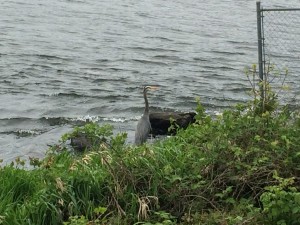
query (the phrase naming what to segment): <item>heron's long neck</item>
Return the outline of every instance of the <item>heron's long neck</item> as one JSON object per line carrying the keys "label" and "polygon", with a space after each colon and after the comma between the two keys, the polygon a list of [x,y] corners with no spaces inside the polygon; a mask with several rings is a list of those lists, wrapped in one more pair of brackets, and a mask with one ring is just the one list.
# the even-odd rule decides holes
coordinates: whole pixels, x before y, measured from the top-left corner
{"label": "heron's long neck", "polygon": [[145,89],[144,91],[143,95],[144,93],[145,106],[144,115],[147,114],[149,114],[149,105],[147,97],[147,92]]}

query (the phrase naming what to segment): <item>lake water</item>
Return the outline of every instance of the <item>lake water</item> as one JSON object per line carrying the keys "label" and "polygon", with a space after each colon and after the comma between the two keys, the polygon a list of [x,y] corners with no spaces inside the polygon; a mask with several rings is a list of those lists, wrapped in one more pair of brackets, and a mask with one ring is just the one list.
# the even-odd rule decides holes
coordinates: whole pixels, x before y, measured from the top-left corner
{"label": "lake water", "polygon": [[[153,111],[192,111],[196,108],[195,97],[199,96],[209,113],[213,113],[238,102],[245,102],[250,98],[246,93],[250,86],[243,71],[245,67],[257,62],[256,1],[242,0],[212,0],[208,1],[196,0],[46,0],[7,0],[0,2],[0,158],[8,162],[19,156],[26,158],[30,156],[43,157],[48,145],[57,143],[61,135],[71,130],[75,125],[87,120],[94,120],[101,124],[106,123],[112,124],[117,132],[128,132],[128,143],[132,142],[137,121],[143,111],[142,86],[148,84],[160,85],[159,91],[149,93],[149,102]],[[300,7],[299,1],[283,1],[272,1],[272,6]],[[297,79],[292,80],[298,84]]]}

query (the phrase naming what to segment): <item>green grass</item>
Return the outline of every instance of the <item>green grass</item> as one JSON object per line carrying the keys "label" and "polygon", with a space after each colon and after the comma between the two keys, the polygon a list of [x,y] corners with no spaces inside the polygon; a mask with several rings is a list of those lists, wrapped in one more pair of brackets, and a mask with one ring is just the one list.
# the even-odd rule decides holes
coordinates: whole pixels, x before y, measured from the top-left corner
{"label": "green grass", "polygon": [[[0,224],[154,224],[298,224],[300,211],[299,188],[300,150],[300,122],[299,115],[286,109],[273,111],[260,114],[251,106],[240,106],[224,112],[222,116],[213,119],[205,113],[200,103],[197,109],[197,122],[184,130],[179,130],[176,136],[157,142],[136,147],[125,144],[126,134],[113,135],[111,126],[100,127],[95,124],[89,124],[84,127],[75,129],[73,133],[64,135],[63,141],[81,132],[88,135],[94,143],[91,150],[81,154],[75,154],[64,148],[62,144],[50,148],[44,160],[31,159],[31,163],[37,166],[32,170],[24,170],[19,160],[15,166],[10,165],[0,168]],[[292,207],[285,207],[283,212],[279,209],[293,202]]]}

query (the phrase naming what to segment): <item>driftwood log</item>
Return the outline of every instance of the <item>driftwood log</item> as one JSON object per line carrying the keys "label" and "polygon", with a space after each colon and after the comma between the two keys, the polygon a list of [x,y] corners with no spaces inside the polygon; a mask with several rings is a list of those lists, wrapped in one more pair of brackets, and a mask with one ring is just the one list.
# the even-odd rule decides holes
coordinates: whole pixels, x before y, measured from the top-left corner
{"label": "driftwood log", "polygon": [[169,131],[169,127],[171,126],[171,121],[175,121],[174,122],[179,128],[183,128],[184,129],[188,127],[188,125],[195,122],[195,117],[196,113],[192,112],[185,113],[167,112],[158,112],[154,113],[150,113],[149,117],[152,129],[152,134],[155,135],[165,135],[176,134],[176,129]]}

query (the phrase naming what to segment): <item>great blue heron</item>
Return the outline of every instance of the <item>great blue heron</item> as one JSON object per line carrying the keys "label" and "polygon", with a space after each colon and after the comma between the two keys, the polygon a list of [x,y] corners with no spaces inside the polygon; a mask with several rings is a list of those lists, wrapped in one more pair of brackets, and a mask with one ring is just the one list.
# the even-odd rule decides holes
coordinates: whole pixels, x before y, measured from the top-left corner
{"label": "great blue heron", "polygon": [[145,86],[143,90],[143,94],[145,102],[145,107],[143,115],[138,122],[137,127],[135,133],[135,143],[136,145],[140,145],[146,142],[148,136],[151,130],[151,126],[149,116],[149,105],[147,97],[147,91],[150,90],[155,90],[159,87],[153,86]]}

